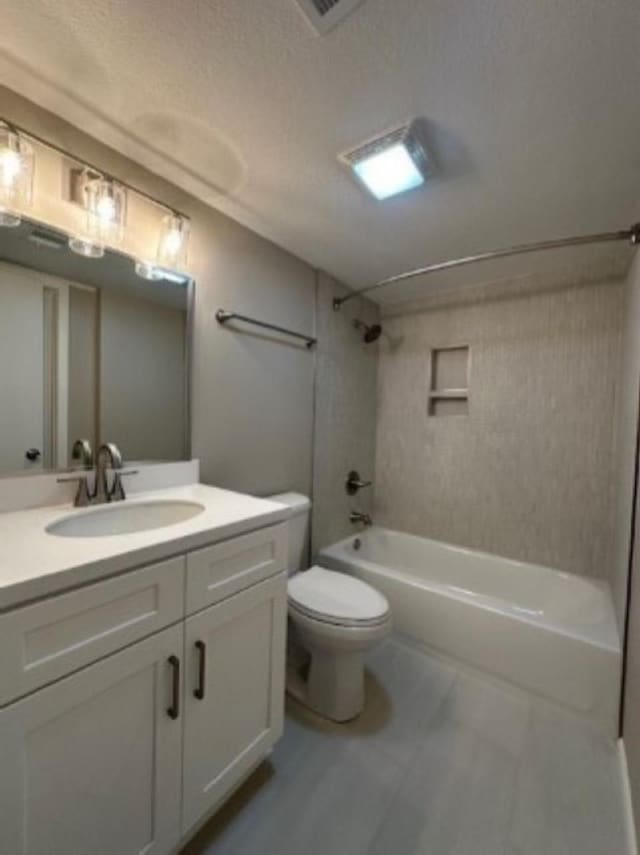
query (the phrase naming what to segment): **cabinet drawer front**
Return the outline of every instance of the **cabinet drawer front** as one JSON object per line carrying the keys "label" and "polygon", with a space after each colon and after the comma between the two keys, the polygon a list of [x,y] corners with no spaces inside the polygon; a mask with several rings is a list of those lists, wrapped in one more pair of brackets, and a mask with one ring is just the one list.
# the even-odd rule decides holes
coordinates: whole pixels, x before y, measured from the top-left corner
{"label": "cabinet drawer front", "polygon": [[0,617],[0,649],[4,650],[0,663],[0,706],[181,619],[184,614],[184,557],[178,557],[10,612]]}
{"label": "cabinet drawer front", "polygon": [[263,580],[285,569],[287,542],[286,524],[280,524],[192,552],[187,557],[187,574],[186,599],[187,615],[217,602],[255,583]]}

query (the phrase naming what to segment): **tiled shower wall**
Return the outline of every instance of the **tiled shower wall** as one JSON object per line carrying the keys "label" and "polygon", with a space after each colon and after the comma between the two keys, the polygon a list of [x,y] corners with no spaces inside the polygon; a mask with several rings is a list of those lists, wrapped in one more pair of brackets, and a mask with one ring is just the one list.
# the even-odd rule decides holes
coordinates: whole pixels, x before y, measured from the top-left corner
{"label": "tiled shower wall", "polygon": [[[623,285],[621,279],[568,285],[532,279],[479,288],[448,298],[434,298],[410,314],[382,319],[391,340],[381,342],[378,375],[378,422],[376,464],[375,519],[380,525],[521,560],[594,576],[607,575],[612,553],[611,481],[614,465],[616,393],[620,364]],[[430,350],[461,345],[470,347],[469,415],[429,416],[428,410]]]}
{"label": "tiled shower wall", "polygon": [[358,318],[368,324],[379,322],[379,308],[370,301],[360,298],[348,302],[337,313],[332,306],[333,297],[347,294],[346,289],[320,271],[316,294],[317,349],[313,479],[314,483],[314,506],[312,520],[312,550],[314,555],[321,548],[342,538],[357,529],[348,521],[351,509],[372,512],[372,488],[364,489],[355,497],[348,496],[345,490],[345,480],[350,469],[357,469],[362,477],[368,480],[373,478],[375,451],[377,354],[380,343],[364,344],[361,333],[353,328],[353,319]]}

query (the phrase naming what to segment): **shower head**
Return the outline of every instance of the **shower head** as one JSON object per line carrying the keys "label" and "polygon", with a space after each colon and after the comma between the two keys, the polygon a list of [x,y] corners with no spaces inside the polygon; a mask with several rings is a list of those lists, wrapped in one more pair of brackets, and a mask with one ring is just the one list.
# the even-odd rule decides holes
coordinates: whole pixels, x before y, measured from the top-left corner
{"label": "shower head", "polygon": [[357,329],[364,330],[363,341],[366,343],[371,343],[376,341],[380,336],[382,332],[382,328],[380,324],[369,325],[358,319],[354,319],[353,326]]}

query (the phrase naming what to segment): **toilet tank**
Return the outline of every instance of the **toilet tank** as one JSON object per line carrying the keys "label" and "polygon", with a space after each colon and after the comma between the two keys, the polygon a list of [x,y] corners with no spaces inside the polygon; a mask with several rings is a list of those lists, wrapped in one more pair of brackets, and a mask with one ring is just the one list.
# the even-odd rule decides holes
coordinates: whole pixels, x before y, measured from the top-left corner
{"label": "toilet tank", "polygon": [[288,532],[288,557],[287,570],[290,575],[308,567],[308,554],[309,532],[311,502],[309,498],[301,494],[290,492],[265,497],[270,500],[285,505],[289,508],[289,516],[287,520]]}

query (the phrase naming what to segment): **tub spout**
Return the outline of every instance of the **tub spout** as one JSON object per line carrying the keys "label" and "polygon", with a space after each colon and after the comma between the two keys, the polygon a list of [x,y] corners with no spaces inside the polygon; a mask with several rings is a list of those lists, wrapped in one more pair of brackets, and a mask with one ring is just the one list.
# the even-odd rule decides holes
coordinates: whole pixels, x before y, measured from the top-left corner
{"label": "tub spout", "polygon": [[369,514],[353,510],[350,514],[350,522],[354,524],[358,523],[362,523],[366,527],[371,526],[373,522]]}

